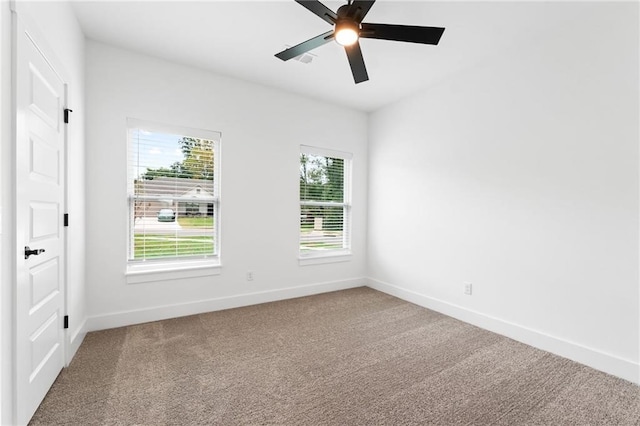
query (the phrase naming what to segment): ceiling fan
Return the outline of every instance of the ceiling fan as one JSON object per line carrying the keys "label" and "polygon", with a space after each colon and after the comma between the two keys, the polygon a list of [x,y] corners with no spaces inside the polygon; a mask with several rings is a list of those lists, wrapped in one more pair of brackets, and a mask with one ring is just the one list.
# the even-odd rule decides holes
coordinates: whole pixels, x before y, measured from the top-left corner
{"label": "ceiling fan", "polygon": [[443,33],[445,28],[385,24],[363,23],[363,20],[376,0],[348,0],[348,4],[341,6],[335,13],[317,0],[294,0],[325,21],[335,27],[331,30],[274,55],[284,61],[294,58],[308,51],[321,46],[335,39],[337,43],[345,47],[346,52],[355,82],[356,84],[369,80],[358,38],[367,38],[389,40],[437,45]]}

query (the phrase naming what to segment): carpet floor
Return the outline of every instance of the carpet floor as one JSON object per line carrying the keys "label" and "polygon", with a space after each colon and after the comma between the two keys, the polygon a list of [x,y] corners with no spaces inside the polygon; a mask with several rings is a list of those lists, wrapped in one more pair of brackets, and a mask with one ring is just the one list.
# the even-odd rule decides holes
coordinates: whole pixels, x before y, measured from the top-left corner
{"label": "carpet floor", "polygon": [[89,333],[70,366],[62,371],[30,423],[35,425],[460,425],[640,425],[640,387],[601,372],[368,288],[354,289]]}

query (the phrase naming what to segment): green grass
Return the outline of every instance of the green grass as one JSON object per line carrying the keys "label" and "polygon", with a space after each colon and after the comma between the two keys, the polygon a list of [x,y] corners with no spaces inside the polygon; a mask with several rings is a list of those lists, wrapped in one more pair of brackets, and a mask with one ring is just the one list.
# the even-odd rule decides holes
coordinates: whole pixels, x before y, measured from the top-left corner
{"label": "green grass", "polygon": [[308,249],[306,250],[317,249],[341,249],[343,248],[341,243],[336,243],[316,242],[301,242],[300,246],[302,250]]}
{"label": "green grass", "polygon": [[195,228],[201,229],[204,228],[213,228],[213,217],[209,216],[204,217],[190,216],[185,216],[183,217],[178,217],[178,222],[181,227],[186,229]]}
{"label": "green grass", "polygon": [[134,238],[134,259],[153,258],[196,255],[213,254],[214,244],[212,236],[190,236],[178,237],[171,235],[148,235],[136,235]]}

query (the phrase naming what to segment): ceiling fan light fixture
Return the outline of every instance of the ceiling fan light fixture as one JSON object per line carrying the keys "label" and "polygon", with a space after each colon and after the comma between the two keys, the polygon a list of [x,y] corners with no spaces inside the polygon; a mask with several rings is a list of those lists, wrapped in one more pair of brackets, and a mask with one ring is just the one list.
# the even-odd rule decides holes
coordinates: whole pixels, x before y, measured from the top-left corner
{"label": "ceiling fan light fixture", "polygon": [[359,35],[359,25],[355,22],[348,20],[343,20],[336,23],[334,36],[337,43],[343,46],[348,46],[352,45],[358,41]]}

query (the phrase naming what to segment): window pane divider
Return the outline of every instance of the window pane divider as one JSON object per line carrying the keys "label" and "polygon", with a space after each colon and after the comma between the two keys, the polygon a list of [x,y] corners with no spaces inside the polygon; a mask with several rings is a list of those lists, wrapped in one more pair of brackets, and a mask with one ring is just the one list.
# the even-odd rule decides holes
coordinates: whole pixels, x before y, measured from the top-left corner
{"label": "window pane divider", "polygon": [[341,207],[349,206],[349,204],[345,202],[327,202],[307,201],[300,201],[300,205],[303,206],[314,206],[335,207]]}
{"label": "window pane divider", "polygon": [[146,200],[153,201],[157,201],[170,199],[175,200],[198,203],[203,202],[207,202],[218,203],[218,197],[207,197],[197,198],[177,196],[166,194],[164,195],[128,195],[131,200],[145,201]]}

